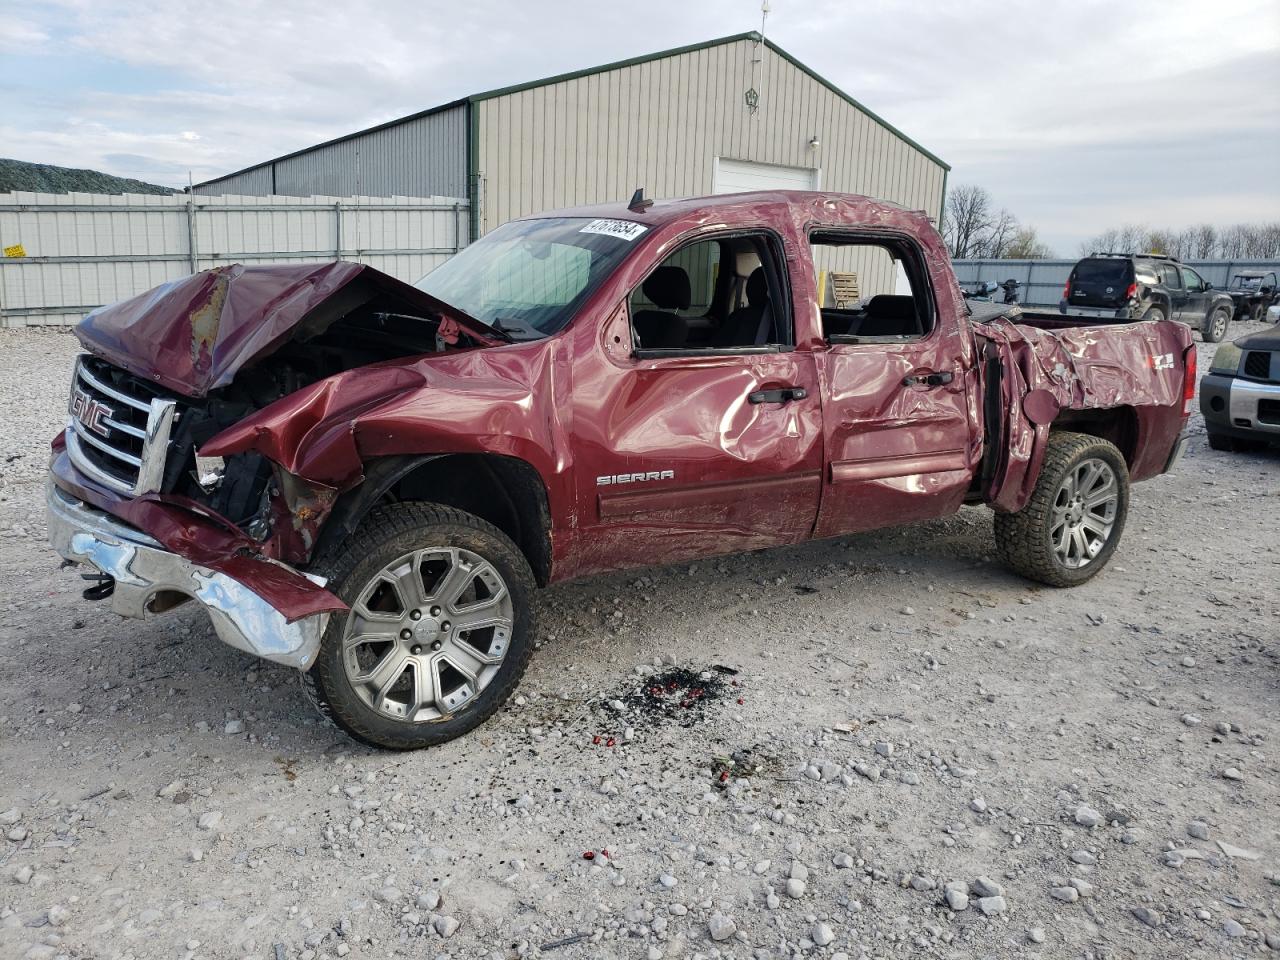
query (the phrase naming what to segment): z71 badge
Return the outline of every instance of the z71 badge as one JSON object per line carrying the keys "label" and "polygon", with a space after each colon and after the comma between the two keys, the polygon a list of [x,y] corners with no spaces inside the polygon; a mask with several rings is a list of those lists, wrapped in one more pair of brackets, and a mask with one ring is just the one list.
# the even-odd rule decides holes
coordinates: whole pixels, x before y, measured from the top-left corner
{"label": "z71 badge", "polygon": [[624,484],[649,480],[669,480],[674,479],[674,471],[669,470],[654,471],[597,476],[597,486]]}

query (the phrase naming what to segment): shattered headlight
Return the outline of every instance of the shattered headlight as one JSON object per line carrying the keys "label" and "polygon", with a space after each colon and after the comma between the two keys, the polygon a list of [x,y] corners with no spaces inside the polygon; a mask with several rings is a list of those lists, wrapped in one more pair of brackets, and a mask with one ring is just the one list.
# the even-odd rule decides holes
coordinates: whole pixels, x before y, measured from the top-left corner
{"label": "shattered headlight", "polygon": [[1241,349],[1232,343],[1225,343],[1217,348],[1210,366],[1210,372],[1214,373],[1234,375],[1238,371],[1242,353]]}

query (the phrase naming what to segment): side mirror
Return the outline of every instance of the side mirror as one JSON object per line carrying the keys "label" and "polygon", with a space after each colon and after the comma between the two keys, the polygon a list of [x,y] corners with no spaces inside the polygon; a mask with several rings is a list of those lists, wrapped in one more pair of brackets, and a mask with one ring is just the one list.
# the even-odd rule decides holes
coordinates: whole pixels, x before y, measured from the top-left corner
{"label": "side mirror", "polygon": [[1209,291],[1213,289],[1213,283],[1206,281],[1204,281],[1203,290]]}

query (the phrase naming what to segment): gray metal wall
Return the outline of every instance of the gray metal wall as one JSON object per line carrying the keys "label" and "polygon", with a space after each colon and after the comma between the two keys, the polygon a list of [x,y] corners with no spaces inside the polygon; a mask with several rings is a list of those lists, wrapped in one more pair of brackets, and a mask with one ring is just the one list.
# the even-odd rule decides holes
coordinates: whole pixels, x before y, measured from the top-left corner
{"label": "gray metal wall", "polygon": [[[711,194],[714,157],[821,168],[821,188],[889,199],[937,216],[942,200],[944,168],[765,45],[746,39],[499,96],[478,102],[478,164],[482,232],[515,217],[555,207],[628,199],[637,185],[644,185],[650,197],[675,197]],[[744,102],[744,92],[753,86],[760,94],[758,111],[752,116]],[[822,142],[815,151],[808,143],[815,134]]]}
{"label": "gray metal wall", "polygon": [[306,151],[196,188],[197,193],[207,195],[225,194],[307,196],[467,196],[467,108],[463,104]]}
{"label": "gray metal wall", "polygon": [[[1043,260],[958,260],[953,263],[958,280],[964,285],[985,279],[1000,282],[1013,278],[1023,285],[1019,292],[1021,302],[1031,305],[1050,305],[1056,307],[1060,300],[1063,288],[1077,259],[1047,259]],[[1183,262],[1216,287],[1224,290],[1237,272],[1245,270],[1280,270],[1280,260],[1188,260]]]}
{"label": "gray metal wall", "polygon": [[57,195],[20,192],[0,195],[0,239],[26,248],[24,257],[0,257],[0,327],[75,324],[93,307],[136,295],[170,279],[231,262],[254,264],[346,259],[366,263],[410,284],[445,261],[468,242],[469,215],[466,201],[459,198],[208,197],[69,194]]}

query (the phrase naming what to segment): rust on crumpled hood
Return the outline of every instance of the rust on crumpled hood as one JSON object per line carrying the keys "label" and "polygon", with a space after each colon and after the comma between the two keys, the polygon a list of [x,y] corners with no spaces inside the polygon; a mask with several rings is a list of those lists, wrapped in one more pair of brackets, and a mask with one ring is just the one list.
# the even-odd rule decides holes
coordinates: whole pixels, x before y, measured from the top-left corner
{"label": "rust on crumpled hood", "polygon": [[278,348],[323,305],[341,293],[357,293],[359,283],[404,302],[406,307],[442,316],[441,335],[446,337],[452,323],[487,345],[503,342],[490,327],[414,287],[366,265],[348,262],[317,264],[247,266],[239,264],[218,267],[169,282],[137,296],[92,311],[77,327],[75,333],[85,349],[124,369],[188,396],[202,396],[231,382],[239,369]]}

